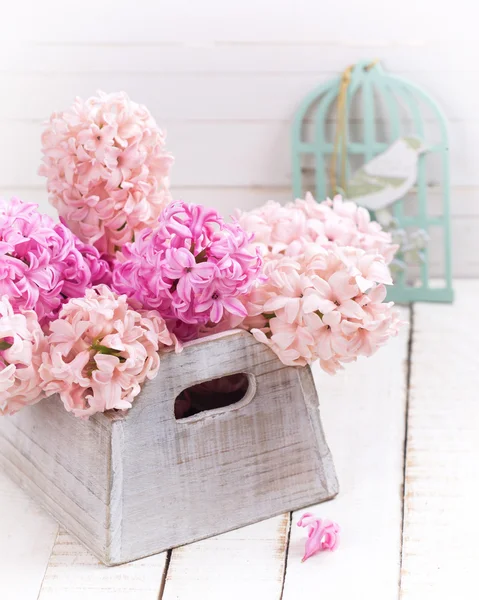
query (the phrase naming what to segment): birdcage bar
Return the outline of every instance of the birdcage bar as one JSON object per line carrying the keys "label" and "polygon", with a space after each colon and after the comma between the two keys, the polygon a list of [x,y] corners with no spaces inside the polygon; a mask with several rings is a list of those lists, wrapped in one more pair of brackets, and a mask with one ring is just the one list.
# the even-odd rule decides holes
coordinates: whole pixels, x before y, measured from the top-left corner
{"label": "birdcage bar", "polygon": [[[425,155],[421,153],[418,157],[416,187],[416,192],[419,203],[417,220],[420,228],[429,233],[429,226],[427,210],[427,188]],[[415,133],[424,141],[424,123],[415,97],[411,92],[409,88],[400,84],[398,87],[398,91],[403,97],[407,104],[413,119]],[[429,250],[427,244],[422,252],[423,256],[423,260],[420,266],[420,274],[422,287],[427,288],[429,277]]]}
{"label": "birdcage bar", "polygon": [[[369,77],[374,80],[375,88],[380,92],[386,106],[389,117],[388,121],[389,125],[389,144],[392,144],[400,135],[400,127],[401,121],[397,105],[393,97],[393,93],[391,89],[390,83],[387,78],[377,76],[377,71],[375,68]],[[403,200],[398,200],[393,207],[393,216],[401,223],[404,218],[404,204]],[[404,288],[406,285],[406,274],[405,270],[400,270],[396,276],[396,282],[399,286]],[[387,147],[389,145],[383,144]]]}
{"label": "birdcage bar", "polygon": [[365,162],[371,161],[375,154],[375,149],[377,142],[375,137],[374,104],[374,100],[371,81],[369,77],[365,77],[362,89],[362,100],[364,120],[364,158]]}
{"label": "birdcage bar", "polygon": [[[390,138],[389,143],[392,144],[400,135],[400,129],[401,121],[397,105],[393,97],[394,91],[389,80],[383,77],[379,77],[375,76],[375,85],[381,92],[386,104],[389,113],[390,133]],[[393,215],[400,223],[404,217],[404,204],[403,200],[398,200],[393,207]],[[404,271],[399,276],[401,283],[404,283]]]}
{"label": "birdcage bar", "polygon": [[[438,104],[423,90],[414,84],[399,77],[395,76],[396,80],[407,86],[431,108],[435,114],[437,122],[440,132],[441,142],[432,146],[428,149],[429,153],[435,152],[439,152],[441,156],[442,170],[442,180],[441,184],[443,201],[442,206],[443,216],[442,223],[444,239],[444,274],[445,284],[444,291],[445,301],[453,301],[452,276],[451,241],[450,216],[450,175],[448,155],[449,148],[446,118]],[[439,289],[431,290],[433,296],[438,296]],[[430,295],[427,299],[432,300],[437,299]]]}
{"label": "birdcage bar", "polygon": [[327,195],[327,186],[329,181],[328,170],[324,160],[324,154],[316,149],[331,145],[332,150],[335,144],[330,144],[326,141],[325,126],[327,114],[337,95],[340,85],[338,80],[337,86],[335,85],[325,94],[321,98],[316,107],[314,122],[315,122],[314,139],[315,148],[314,153],[316,166],[315,181],[316,195],[320,197],[316,199],[324,199]]}
{"label": "birdcage bar", "polygon": [[375,87],[380,91],[386,105],[389,114],[389,118],[388,122],[390,130],[390,144],[400,137],[401,129],[401,121],[398,109],[397,104],[394,100],[393,93],[390,83],[387,79],[375,76]]}
{"label": "birdcage bar", "polygon": [[[364,144],[360,142],[348,142],[348,151],[352,154],[364,154],[365,151]],[[316,147],[313,143],[302,142],[298,147],[299,153],[304,154],[315,154]],[[374,151],[377,153],[381,152],[387,149],[389,145],[383,142],[377,142],[374,146]],[[323,147],[323,154],[331,154],[334,150],[334,144],[332,143],[326,142]]]}
{"label": "birdcage bar", "polygon": [[[303,128],[304,120],[308,111],[318,98],[332,87],[339,88],[339,77],[334,83],[328,82],[324,83],[307,95],[294,115],[292,127],[292,137],[295,150],[292,155],[292,180],[293,194],[296,198],[303,196],[302,174],[302,154],[316,154],[317,150],[315,143],[311,144],[303,141]],[[315,193],[318,194],[318,189]]]}
{"label": "birdcage bar", "polygon": [[444,241],[444,265],[446,286],[450,294],[450,302],[453,298],[452,279],[451,237],[450,225],[450,204],[449,200],[450,180],[449,162],[447,159],[447,152],[442,152],[442,168],[443,172],[442,189],[442,204],[443,218],[445,225],[443,229]]}

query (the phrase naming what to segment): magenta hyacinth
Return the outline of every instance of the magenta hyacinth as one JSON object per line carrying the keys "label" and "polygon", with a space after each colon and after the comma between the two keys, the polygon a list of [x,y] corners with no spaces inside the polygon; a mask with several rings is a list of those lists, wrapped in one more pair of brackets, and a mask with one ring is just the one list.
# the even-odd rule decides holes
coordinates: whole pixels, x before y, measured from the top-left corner
{"label": "magenta hyacinth", "polygon": [[69,298],[83,296],[86,288],[102,282],[108,283],[111,275],[107,262],[101,259],[96,249],[80,241],[63,224],[55,223],[49,216],[38,213],[36,205],[23,202],[16,197],[9,202],[0,200],[0,296],[6,294],[15,312],[34,309],[42,326],[56,316],[62,306]]}
{"label": "magenta hyacinth", "polygon": [[214,209],[182,202],[174,202],[165,209],[159,219],[156,231],[146,230],[140,233],[134,243],[128,244],[123,248],[123,256],[113,271],[113,284],[116,290],[138,300],[144,308],[157,309],[170,324],[176,320],[187,325],[183,333],[175,328],[175,333],[184,339],[190,337],[196,326],[208,323],[218,323],[228,314],[245,317],[247,312],[239,297],[249,291],[259,275],[263,263],[259,251],[249,250],[251,236],[244,231],[238,223],[226,223]]}

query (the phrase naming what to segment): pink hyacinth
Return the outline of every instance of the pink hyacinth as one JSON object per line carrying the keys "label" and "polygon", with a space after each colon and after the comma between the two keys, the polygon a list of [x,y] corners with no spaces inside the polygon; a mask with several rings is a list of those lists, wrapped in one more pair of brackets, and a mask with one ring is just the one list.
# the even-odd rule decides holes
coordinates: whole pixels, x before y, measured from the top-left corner
{"label": "pink hyacinth", "polygon": [[0,295],[7,294],[15,312],[34,310],[37,314],[39,322],[43,325],[56,316],[62,304],[72,297],[82,296],[87,288],[94,284],[110,281],[111,275],[108,264],[100,258],[96,249],[80,241],[63,225],[55,222],[47,216],[37,212],[37,205],[25,203],[15,197],[8,202],[0,200]]}
{"label": "pink hyacinth", "polygon": [[257,340],[269,346],[286,365],[303,366],[319,359],[321,367],[332,375],[345,363],[353,361],[360,355],[370,356],[392,336],[396,335],[400,324],[398,312],[393,308],[393,302],[384,302],[386,294],[384,283],[391,283],[388,269],[383,258],[378,255],[372,256],[357,248],[334,248],[330,250],[311,244],[304,248],[305,252],[295,257],[284,256],[267,261],[263,270],[267,280],[259,285],[243,300],[249,314],[242,325],[251,331]]}
{"label": "pink hyacinth", "polygon": [[326,550],[332,551],[336,550],[339,544],[339,538],[340,528],[338,524],[332,521],[325,519],[324,520],[317,518],[311,513],[308,512],[303,514],[297,524],[300,527],[308,527],[308,537],[305,543],[305,552],[301,562],[303,562],[315,554],[321,551]]}
{"label": "pink hyacinth", "polygon": [[165,137],[146,107],[131,101],[124,92],[109,94],[98,92],[98,96],[94,96],[85,101],[77,98],[69,111],[53,114],[42,136],[43,160],[39,173],[46,176],[50,200],[69,227],[81,240],[97,247],[101,253],[112,254],[125,243],[130,242],[144,227],[153,227],[161,211],[170,200],[169,179],[173,158],[165,149]]}
{"label": "pink hyacinth", "polygon": [[200,325],[219,323],[230,314],[245,318],[247,313],[239,297],[249,292],[259,275],[262,263],[258,250],[248,252],[251,237],[236,223],[225,223],[215,210],[198,205],[176,202],[169,205],[163,212],[154,231],[145,230],[139,234],[134,243],[126,245],[113,274],[113,284],[118,293],[124,293],[140,302],[144,308],[157,309],[181,339],[187,339],[198,335]]}
{"label": "pink hyacinth", "polygon": [[254,241],[262,250],[265,257],[277,258],[280,253],[294,256],[301,253],[306,245],[313,243],[329,249],[335,247],[351,246],[382,256],[387,264],[391,262],[398,247],[392,244],[391,234],[383,231],[379,223],[371,221],[369,213],[365,208],[359,207],[353,202],[343,200],[339,195],[318,204],[309,192],[304,200],[298,199],[285,205],[270,201],[260,208],[239,214],[239,221],[245,230],[254,233]]}
{"label": "pink hyacinth", "polygon": [[43,397],[39,372],[42,354],[46,349],[46,341],[35,312],[27,310],[20,314],[15,314],[7,296],[3,296],[0,300],[0,415],[13,414],[24,406],[36,403]]}
{"label": "pink hyacinth", "polygon": [[156,375],[160,367],[159,349],[175,343],[164,322],[155,311],[138,313],[129,307],[126,296],[118,296],[104,284],[87,290],[84,297],[71,300],[63,306],[58,319],[51,323],[48,339],[48,350],[43,355],[43,363],[40,370],[45,393],[59,393],[66,409],[73,412],[75,416],[88,417],[93,414],[111,409],[128,409],[139,392],[141,384]]}

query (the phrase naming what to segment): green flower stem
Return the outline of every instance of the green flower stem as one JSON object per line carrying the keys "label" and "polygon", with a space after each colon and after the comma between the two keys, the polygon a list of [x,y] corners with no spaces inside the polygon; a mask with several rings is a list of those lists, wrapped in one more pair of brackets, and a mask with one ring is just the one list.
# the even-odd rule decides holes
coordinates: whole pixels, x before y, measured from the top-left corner
{"label": "green flower stem", "polygon": [[263,313],[264,318],[268,320],[272,319],[272,318],[276,317],[275,313],[274,312],[272,313]]}
{"label": "green flower stem", "polygon": [[208,261],[207,260],[207,248],[205,248],[200,252],[199,252],[197,256],[195,257],[195,261],[197,264]]}

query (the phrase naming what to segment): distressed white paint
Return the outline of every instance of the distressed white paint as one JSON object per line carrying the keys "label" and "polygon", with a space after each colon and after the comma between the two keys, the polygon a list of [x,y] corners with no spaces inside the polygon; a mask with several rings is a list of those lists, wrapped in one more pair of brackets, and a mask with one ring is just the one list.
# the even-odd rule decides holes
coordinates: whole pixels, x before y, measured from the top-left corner
{"label": "distressed white paint", "polygon": [[[187,76],[238,74],[266,74],[270,80],[288,75],[334,75],[348,63],[360,60],[367,56],[382,56],[389,68],[402,75],[426,77],[428,73],[434,74],[447,72],[458,77],[477,68],[475,57],[470,51],[470,41],[464,40],[458,41],[452,50],[442,42],[425,37],[415,42],[404,38],[395,42],[375,43],[369,39],[346,40],[316,37],[315,40],[277,43],[266,40],[241,43],[234,40],[218,40],[203,44],[161,41],[163,31],[157,30],[156,42],[135,38],[131,34],[119,42],[110,42],[104,37],[81,42],[77,40],[59,41],[58,33],[45,41],[14,44],[11,51],[0,54],[0,68],[2,72],[19,76],[49,74],[87,75],[107,74],[174,76]],[[472,102],[472,99],[458,98],[458,102]],[[434,82],[441,86],[441,80],[435,77]],[[283,90],[289,96],[289,90]]]}
{"label": "distressed white paint", "polygon": [[[324,66],[322,71],[314,70],[305,73],[293,70],[284,73],[259,71],[250,63],[250,71],[232,72],[227,69],[223,71],[197,72],[198,62],[196,57],[190,66],[191,72],[160,72],[152,65],[151,70],[136,69],[136,64],[110,73],[104,70],[79,72],[51,72],[48,78],[50,85],[45,85],[46,73],[29,71],[17,73],[4,73],[2,79],[11,92],[2,101],[2,119],[29,120],[43,121],[50,115],[54,107],[67,108],[76,96],[87,97],[99,89],[108,91],[124,89],[135,99],[151,108],[160,123],[203,121],[213,122],[256,121],[281,122],[289,120],[302,97],[319,85],[335,76],[344,68],[344,63],[335,70]],[[438,72],[394,71],[403,77],[414,80],[421,79],[425,87],[436,97],[445,97],[448,101],[448,117],[454,122],[473,119],[475,114],[474,96],[470,94],[458,95],[456,103],[453,90],[463,89],[468,86],[470,75],[468,71],[452,72],[446,81]],[[360,112],[357,107],[353,107],[352,118],[359,116]],[[115,47],[117,62],[120,49]],[[313,49],[311,55],[323,53]]]}
{"label": "distressed white paint", "polygon": [[289,0],[279,3],[274,0],[245,0],[241,3],[225,3],[218,0],[205,0],[201,3],[179,0],[169,6],[162,2],[137,0],[134,11],[128,1],[103,0],[100,4],[95,0],[84,0],[80,6],[69,5],[67,11],[59,0],[45,0],[40,4],[32,0],[20,0],[5,8],[5,39],[9,41],[28,40],[46,42],[81,43],[103,42],[120,44],[137,43],[184,43],[192,46],[210,44],[214,41],[225,43],[303,43],[325,41],[370,44],[408,43],[418,45],[428,41],[449,41],[454,52],[453,43],[476,39],[475,6],[467,0],[457,0],[457,14],[451,13],[451,5],[425,0],[418,4],[415,0],[404,0],[400,9],[391,14],[391,7],[377,0],[366,0],[360,3],[351,1],[326,5],[308,0]]}
{"label": "distressed white paint", "polygon": [[[283,600],[297,600],[299,589],[303,598],[319,598],[367,600],[396,600],[398,596],[402,515],[402,493],[408,346],[408,327],[403,327],[399,336],[371,358],[359,360],[333,379],[322,373],[316,379],[328,437],[337,467],[340,484],[340,493],[334,501],[312,507],[312,512],[321,517],[337,521],[342,529],[340,547],[335,553],[323,552],[301,564],[306,530],[295,525],[304,511],[297,511],[293,516]],[[409,320],[409,311],[403,310],[403,319]]]}
{"label": "distressed white paint", "polygon": [[50,555],[58,530],[58,524],[39,507],[37,503],[0,471],[0,597],[4,600],[36,600],[45,573]]}
{"label": "distressed white paint", "polygon": [[479,561],[479,521],[477,517],[477,500],[479,492],[479,406],[477,394],[479,387],[479,354],[477,350],[479,281],[456,282],[456,300],[453,306],[422,304],[416,305],[415,310],[406,471],[401,596],[405,600],[423,600],[427,598],[472,600],[477,598],[477,565]]}
{"label": "distressed white paint", "polygon": [[[87,421],[76,419],[65,411],[58,398],[52,397],[0,421],[0,465],[106,564],[119,564],[252,523],[286,511],[334,497],[337,492],[337,482],[331,458],[320,423],[317,394],[309,367],[300,368],[286,367],[268,347],[259,343],[246,331],[231,331],[185,344],[182,354],[168,353],[163,356],[160,375],[146,383],[131,409],[124,415],[100,414]],[[250,385],[243,399],[235,404],[177,421],[174,416],[174,400],[183,389],[201,382],[240,372],[248,373]]]}
{"label": "distressed white paint", "polygon": [[94,552],[101,555],[109,545],[109,531],[110,515],[108,511],[110,486],[110,420],[102,414],[85,423],[75,418],[64,410],[59,399],[54,396],[32,407],[28,407],[13,416],[0,420],[0,468],[18,483],[59,521],[83,541]]}
{"label": "distressed white paint", "polygon": [[196,600],[200,599],[217,600],[243,600],[247,599],[276,600],[280,598],[283,581],[287,542],[289,533],[290,517],[289,513],[256,524],[187,546],[173,550],[165,585],[163,600]]}
{"label": "distressed white paint", "polygon": [[[126,564],[114,567],[106,567],[78,542],[61,528],[50,557],[38,600],[157,600],[162,586],[162,581],[166,560],[166,553],[160,554]],[[38,597],[33,595],[27,596],[22,596],[20,600],[29,600]]]}

